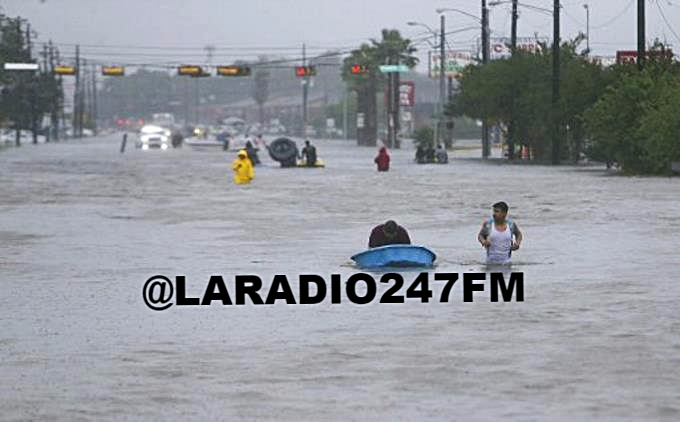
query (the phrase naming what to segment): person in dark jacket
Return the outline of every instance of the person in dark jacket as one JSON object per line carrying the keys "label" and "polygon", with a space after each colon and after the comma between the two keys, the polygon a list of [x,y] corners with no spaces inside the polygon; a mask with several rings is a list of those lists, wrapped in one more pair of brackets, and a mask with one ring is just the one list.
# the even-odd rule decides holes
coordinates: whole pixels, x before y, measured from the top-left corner
{"label": "person in dark jacket", "polygon": [[420,145],[416,148],[415,161],[419,164],[424,164],[425,162],[425,149]]}
{"label": "person in dark jacket", "polygon": [[389,220],[383,224],[376,226],[371,232],[369,240],[369,248],[373,248],[383,246],[397,244],[411,244],[410,238],[406,229],[399,225],[394,220]]}
{"label": "person in dark jacket", "polygon": [[389,171],[390,157],[386,147],[381,147],[377,156],[374,161],[377,165],[377,170],[380,172],[384,172]]}
{"label": "person in dark jacket", "polygon": [[316,148],[311,144],[309,140],[305,140],[305,146],[301,153],[301,158],[305,160],[305,165],[312,167],[316,165],[317,157]]}
{"label": "person in dark jacket", "polygon": [[245,145],[245,149],[247,153],[249,158],[254,166],[260,164],[260,162],[259,158],[257,154],[257,149],[255,148],[250,140],[248,140]]}

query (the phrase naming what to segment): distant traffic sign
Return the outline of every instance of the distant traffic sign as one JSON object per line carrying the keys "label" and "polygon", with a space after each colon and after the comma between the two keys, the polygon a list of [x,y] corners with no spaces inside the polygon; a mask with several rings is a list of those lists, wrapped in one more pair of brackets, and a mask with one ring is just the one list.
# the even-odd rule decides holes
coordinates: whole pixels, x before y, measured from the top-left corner
{"label": "distant traffic sign", "polygon": [[75,75],[76,73],[76,68],[73,66],[69,66],[59,65],[54,67],[54,73],[58,75]]}
{"label": "distant traffic sign", "polygon": [[251,68],[247,66],[240,66],[233,65],[229,66],[217,66],[217,74],[223,76],[247,76],[251,75]]}
{"label": "distant traffic sign", "polygon": [[105,76],[124,76],[125,74],[125,68],[121,66],[103,66],[102,69],[102,74]]}
{"label": "distant traffic sign", "polygon": [[401,73],[408,72],[409,68],[405,65],[380,65],[379,68],[380,72],[385,73]]}
{"label": "distant traffic sign", "polygon": [[178,73],[179,75],[190,76],[200,76],[203,74],[203,70],[200,66],[192,65],[184,65],[178,67]]}
{"label": "distant traffic sign", "polygon": [[4,69],[7,70],[22,70],[35,71],[39,69],[39,67],[37,63],[5,63],[4,65]]}

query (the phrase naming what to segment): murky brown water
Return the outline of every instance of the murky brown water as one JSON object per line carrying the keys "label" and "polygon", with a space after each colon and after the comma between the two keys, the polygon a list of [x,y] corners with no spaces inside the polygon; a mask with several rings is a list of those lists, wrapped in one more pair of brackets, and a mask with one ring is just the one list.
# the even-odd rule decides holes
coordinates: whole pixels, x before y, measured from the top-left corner
{"label": "murky brown water", "polygon": [[[680,232],[680,182],[676,179],[614,177],[593,169],[504,166],[459,159],[447,166],[412,165],[410,151],[395,152],[392,172],[378,175],[371,162],[375,151],[340,142],[318,143],[320,155],[329,163],[325,170],[280,169],[266,159],[252,186],[236,187],[231,182],[229,155],[184,150],[118,153],[119,137],[11,149],[0,152],[0,420],[93,420],[241,419],[252,420],[676,420],[680,419],[680,291],[677,237]],[[516,270],[525,272],[525,303],[488,303],[488,293],[479,294],[475,303],[462,303],[461,285],[455,286],[451,304],[409,302],[399,304],[288,306],[174,307],[161,314],[145,308],[140,288],[151,274],[186,275],[189,294],[199,296],[211,274],[223,274],[231,288],[234,274],[259,274],[268,285],[274,273],[288,274],[294,285],[298,273],[351,274],[358,271],[347,264],[350,255],[364,248],[371,227],[391,216],[408,228],[415,242],[429,246],[441,256],[437,272],[483,271],[476,233],[492,202],[508,200],[513,216],[526,233],[524,247],[515,256]]]}

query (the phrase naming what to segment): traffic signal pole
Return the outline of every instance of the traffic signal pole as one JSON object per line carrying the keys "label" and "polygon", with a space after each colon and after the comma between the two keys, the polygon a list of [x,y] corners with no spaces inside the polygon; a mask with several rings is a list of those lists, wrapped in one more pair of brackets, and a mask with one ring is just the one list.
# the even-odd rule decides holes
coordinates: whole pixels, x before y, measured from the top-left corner
{"label": "traffic signal pole", "polygon": [[[306,134],[308,115],[307,109],[308,107],[308,91],[309,77],[306,73],[303,78],[303,106],[302,129],[302,137],[306,139],[307,133]],[[306,57],[306,46],[303,42],[302,51],[302,58],[303,66],[307,66]]]}

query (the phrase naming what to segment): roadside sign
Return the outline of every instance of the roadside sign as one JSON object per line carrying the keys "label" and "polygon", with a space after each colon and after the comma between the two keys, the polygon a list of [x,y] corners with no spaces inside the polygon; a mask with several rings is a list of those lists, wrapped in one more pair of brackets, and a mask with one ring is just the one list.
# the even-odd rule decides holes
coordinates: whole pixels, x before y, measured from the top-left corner
{"label": "roadside sign", "polygon": [[39,69],[39,65],[36,63],[4,63],[4,69],[7,70],[31,71],[35,71]]}
{"label": "roadside sign", "polygon": [[[620,65],[627,64],[636,64],[637,60],[638,54],[636,50],[623,50],[621,51],[617,51],[616,58],[616,63]],[[665,49],[660,51],[647,51],[646,54],[647,58],[653,58],[660,59],[665,56],[669,60],[674,57],[672,50],[668,49]]]}
{"label": "roadside sign", "polygon": [[[507,58],[511,57],[510,43],[511,45],[511,39],[507,37],[492,37],[490,40],[490,59],[495,60]],[[547,43],[549,40],[545,37],[517,37],[517,50],[531,53],[535,53],[542,50],[541,43]]]}
{"label": "roadside sign", "polygon": [[[445,72],[445,76],[456,78],[461,74],[464,68],[473,62],[472,53],[469,51],[451,51],[446,52]],[[430,57],[430,69],[429,74],[431,78],[439,78],[441,67],[441,59],[440,61],[441,54],[438,52],[433,52]]]}
{"label": "roadside sign", "polygon": [[401,65],[380,65],[379,68],[380,72],[385,73],[401,73],[408,72],[409,70],[408,66],[403,64]]}
{"label": "roadside sign", "polygon": [[399,85],[399,100],[400,106],[409,107],[413,107],[415,104],[415,83],[412,81],[401,81]]}

